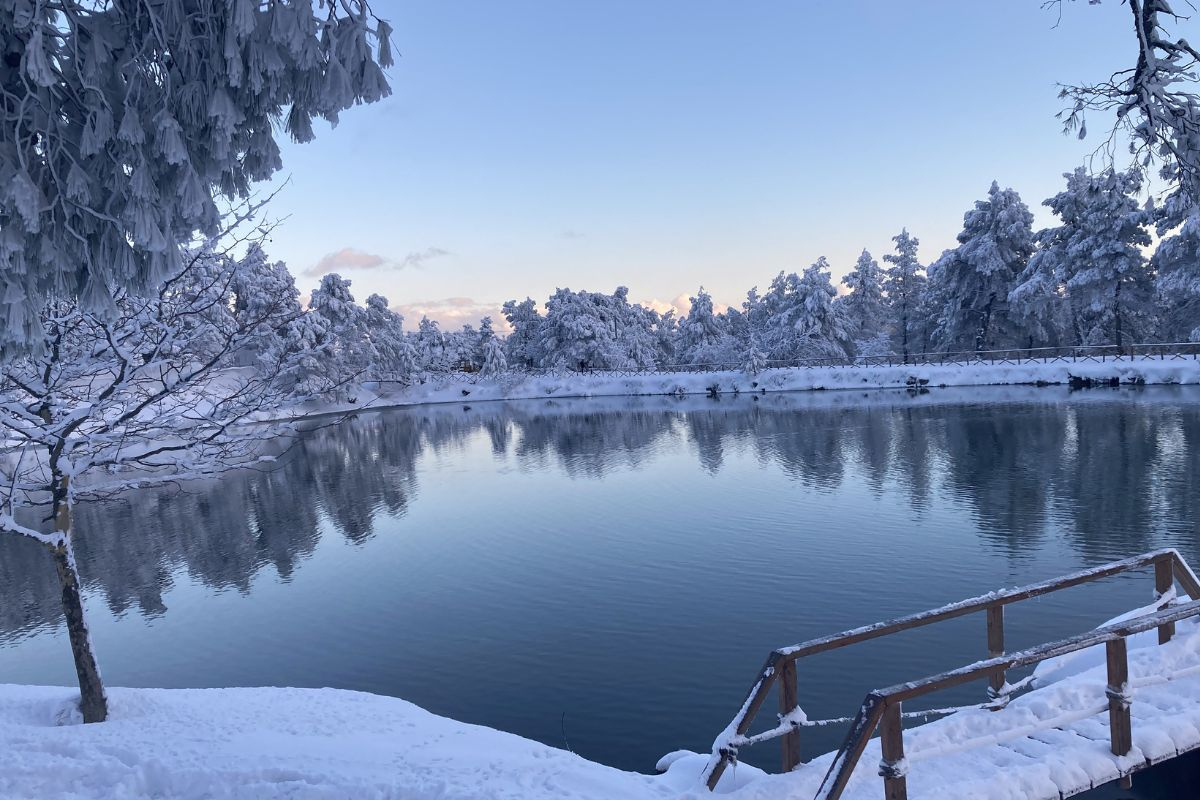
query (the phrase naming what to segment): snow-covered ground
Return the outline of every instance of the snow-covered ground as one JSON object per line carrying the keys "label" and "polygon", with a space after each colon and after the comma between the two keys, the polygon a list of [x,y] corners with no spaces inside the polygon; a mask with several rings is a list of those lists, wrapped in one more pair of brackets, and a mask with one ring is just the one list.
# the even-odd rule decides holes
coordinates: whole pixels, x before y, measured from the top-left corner
{"label": "snow-covered ground", "polygon": [[386,383],[364,385],[356,394],[354,403],[321,406],[321,410],[433,403],[468,403],[481,401],[550,398],[655,395],[706,395],[713,386],[720,394],[831,390],[853,390],[903,388],[907,386],[952,387],[1049,384],[1067,384],[1072,377],[1106,381],[1115,377],[1123,384],[1200,384],[1200,360],[1141,358],[1131,360],[1008,364],[992,364],[859,367],[793,368],[770,369],[753,376],[739,371],[696,373],[670,373],[624,376],[598,372],[565,376],[512,374],[472,383],[443,376],[409,387]]}
{"label": "snow-covered ground", "polygon": [[[111,721],[97,725],[75,725],[73,689],[0,685],[0,796],[8,800],[146,800],[150,798],[254,800],[694,800],[711,796],[699,782],[706,756],[677,752],[661,759],[662,776],[619,771],[517,736],[436,716],[402,700],[348,691],[280,688],[187,690],[111,689]],[[1200,628],[1190,621],[1181,623],[1174,641],[1160,648],[1147,636],[1130,643],[1134,753],[1120,759],[1108,752],[1104,666],[1090,655],[1079,657],[1083,671],[1068,670],[998,712],[971,710],[906,731],[910,796],[959,800],[1009,800],[1054,796],[1110,780],[1131,763],[1160,759],[1200,744]],[[833,754],[828,753],[786,775],[769,775],[743,764],[728,770],[717,793],[729,800],[778,800],[813,796]],[[845,800],[876,800],[883,792],[875,770],[879,757],[877,740],[871,743],[848,787]]]}

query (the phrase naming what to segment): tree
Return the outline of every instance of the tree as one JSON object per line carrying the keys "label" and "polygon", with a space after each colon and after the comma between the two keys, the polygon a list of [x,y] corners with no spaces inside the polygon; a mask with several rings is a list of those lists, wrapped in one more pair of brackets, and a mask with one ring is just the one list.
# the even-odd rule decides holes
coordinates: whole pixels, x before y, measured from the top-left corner
{"label": "tree", "polygon": [[282,292],[274,303],[263,303],[261,294],[251,302],[232,287],[246,285],[241,272],[259,267],[253,254],[240,263],[210,247],[189,253],[179,272],[170,276],[152,296],[143,297],[112,288],[113,308],[98,314],[79,301],[48,301],[37,318],[41,335],[26,354],[10,358],[0,371],[0,424],[6,429],[13,455],[0,464],[0,531],[27,537],[47,547],[57,571],[67,629],[81,693],[81,710],[85,723],[105,720],[107,702],[87,627],[73,545],[74,509],[80,498],[108,496],[125,489],[211,474],[260,459],[262,441],[283,431],[279,425],[245,425],[256,412],[279,406],[292,390],[296,354],[269,347],[258,352],[274,354],[251,369],[230,366],[233,358],[296,320],[293,298]]}
{"label": "tree", "polygon": [[541,355],[538,344],[541,337],[541,326],[544,319],[538,314],[536,302],[529,298],[518,303],[514,300],[506,301],[502,307],[503,314],[512,329],[505,341],[506,360],[509,364],[526,368],[538,367],[541,362]]}
{"label": "tree", "polygon": [[365,0],[324,3],[316,11],[307,0],[279,0],[264,5],[247,0],[171,0],[120,3],[113,0],[19,1],[0,10],[0,82],[4,98],[0,111],[0,264],[0,351],[45,345],[39,312],[49,299],[77,301],[82,312],[117,315],[116,300],[126,292],[152,297],[160,283],[181,271],[181,250],[197,232],[215,236],[220,218],[216,198],[247,198],[252,184],[267,179],[282,166],[274,131],[284,128],[298,143],[313,139],[313,116],[336,123],[340,113],[357,103],[375,102],[391,93],[381,68],[391,65],[390,26],[374,18]]}
{"label": "tree", "polygon": [[837,303],[843,311],[850,334],[854,342],[854,351],[860,355],[878,355],[888,352],[884,328],[887,315],[887,304],[883,292],[883,273],[876,261],[865,248],[860,255],[853,269],[841,281],[851,290],[848,294],[838,299]]}
{"label": "tree", "polygon": [[480,373],[484,378],[495,378],[507,371],[507,363],[502,342],[495,335],[484,342]]}
{"label": "tree", "polygon": [[853,347],[850,329],[841,307],[833,302],[836,292],[832,285],[827,260],[824,256],[805,270],[797,286],[796,296],[797,302],[795,315],[792,322],[798,347],[797,354],[805,358],[840,358],[849,354]]}
{"label": "tree", "polygon": [[[1200,341],[1200,215],[1193,214],[1186,217],[1180,228],[1171,235],[1161,239],[1151,260],[1151,267],[1156,276],[1156,289],[1160,314],[1160,333],[1166,341]],[[1160,224],[1160,235],[1164,232]]]}
{"label": "tree", "polygon": [[936,326],[934,336],[937,346],[949,350],[989,350],[1020,343],[1019,322],[1010,314],[1009,295],[1034,250],[1033,216],[1014,189],[1002,189],[993,180],[986,200],[976,201],[974,209],[964,214],[964,229],[956,236],[960,246],[945,252],[929,270],[929,290],[935,299]]}
{"label": "tree", "polygon": [[1134,36],[1137,44],[1137,59],[1133,68],[1120,70],[1102,83],[1064,86],[1060,94],[1070,105],[1060,115],[1064,120],[1064,131],[1076,133],[1081,139],[1087,136],[1086,115],[1088,111],[1113,113],[1115,120],[1109,134],[1109,145],[1119,132],[1131,140],[1130,150],[1137,168],[1159,159],[1163,177],[1175,185],[1179,211],[1187,214],[1200,204],[1200,99],[1190,88],[1195,84],[1200,53],[1183,38],[1172,33],[1170,27],[1189,18],[1175,14],[1167,0],[1124,0],[1132,15]]}
{"label": "tree", "polygon": [[890,312],[890,323],[893,341],[900,351],[906,362],[910,353],[910,336],[916,320],[915,313],[921,300],[926,284],[925,276],[921,274],[922,267],[917,258],[918,239],[910,235],[906,228],[892,238],[896,245],[896,252],[884,255],[883,259],[893,265],[886,272],[884,287]]}
{"label": "tree", "polygon": [[690,298],[690,307],[688,313],[679,323],[677,337],[677,357],[681,364],[724,364],[736,361],[737,351],[734,341],[726,329],[725,320],[715,313],[711,296],[701,286],[696,295]]}
{"label": "tree", "polygon": [[415,367],[415,349],[403,332],[403,316],[388,309],[388,299],[373,293],[367,299],[363,322],[368,351],[367,364],[372,377],[403,381],[407,383]]}
{"label": "tree", "polygon": [[1152,242],[1144,227],[1150,218],[1134,197],[1141,187],[1141,178],[1137,171],[1117,172],[1110,170],[1092,176],[1082,167],[1065,175],[1068,189],[1043,202],[1063,220],[1060,226],[1041,231],[1036,235],[1041,249],[1034,254],[1011,297],[1018,303],[1027,301],[1029,295],[1044,294],[1059,286],[1069,307],[1070,323],[1076,344],[1115,344],[1122,347],[1130,336],[1143,335],[1152,324],[1153,288],[1151,268],[1141,249]]}
{"label": "tree", "polygon": [[546,303],[547,312],[543,322],[538,346],[543,355],[543,366],[577,369],[620,369],[635,366],[622,343],[622,321],[626,315],[622,306],[627,305],[627,289],[619,286],[613,295],[581,291],[559,288]]}
{"label": "tree", "polygon": [[367,315],[363,307],[356,304],[350,290],[351,282],[333,272],[322,276],[320,286],[312,291],[308,311],[305,316],[315,334],[319,354],[317,372],[310,372],[309,377],[316,380],[308,385],[305,393],[343,394],[354,378],[364,374],[370,362],[370,345],[367,338]]}

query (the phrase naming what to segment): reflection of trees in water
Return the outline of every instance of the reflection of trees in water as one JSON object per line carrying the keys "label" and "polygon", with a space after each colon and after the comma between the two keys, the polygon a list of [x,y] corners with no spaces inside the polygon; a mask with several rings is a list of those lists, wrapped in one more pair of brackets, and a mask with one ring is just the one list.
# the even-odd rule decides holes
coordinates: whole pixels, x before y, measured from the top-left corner
{"label": "reflection of trees in water", "polygon": [[[646,465],[669,443],[687,442],[705,471],[719,473],[733,453],[750,454],[814,490],[835,490],[847,480],[862,480],[876,495],[894,488],[917,510],[927,506],[935,489],[970,508],[980,533],[1017,551],[1039,540],[1051,517],[1068,522],[1070,542],[1088,559],[1151,548],[1165,518],[1171,541],[1200,542],[1200,409],[1183,404],[1137,403],[1116,395],[1113,402],[940,405],[902,400],[861,404],[724,401],[707,405],[660,400],[611,405],[552,402],[366,414],[302,438],[274,470],[229,474],[216,484],[130,493],[119,500],[79,508],[79,556],[88,583],[117,614],[133,608],[148,616],[164,611],[163,593],[179,569],[208,586],[249,591],[253,577],[268,565],[286,580],[317,545],[323,519],[352,543],[373,535],[378,515],[401,516],[418,493],[417,463],[422,454],[460,450],[484,441],[496,458],[513,458],[522,469],[555,469],[586,480]],[[0,541],[0,634],[58,623],[54,576],[48,560],[36,544],[10,537]]]}
{"label": "reflection of trees in water", "polygon": [[1046,526],[1054,468],[1063,459],[1067,414],[1047,410],[1044,406],[971,406],[963,409],[954,422],[942,427],[938,447],[945,455],[945,482],[948,490],[971,506],[982,534],[1003,540],[1016,551],[1034,543]]}

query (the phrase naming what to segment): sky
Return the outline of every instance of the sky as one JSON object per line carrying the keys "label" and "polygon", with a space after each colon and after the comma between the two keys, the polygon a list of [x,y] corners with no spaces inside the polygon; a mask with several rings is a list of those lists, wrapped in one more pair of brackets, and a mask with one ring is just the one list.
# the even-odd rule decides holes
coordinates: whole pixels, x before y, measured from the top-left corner
{"label": "sky", "polygon": [[[995,180],[1018,190],[1035,214],[1035,227],[1054,223],[1041,201],[1062,189],[1063,173],[1082,163],[1101,141],[1062,136],[1056,84],[1099,81],[1136,58],[1126,7],[1116,0],[1064,2],[1061,17],[1037,0],[860,0],[854,3],[768,0],[374,0],[373,10],[393,25],[397,64],[388,71],[394,94],[380,103],[348,110],[335,130],[319,126],[314,143],[283,146],[285,186],[269,212],[282,219],[268,249],[290,266],[305,297],[327,270],[344,275],[360,303],[372,292],[385,295],[413,329],[423,313],[451,328],[493,314],[507,298],[544,300],[558,287],[608,292],[628,285],[631,299],[666,309],[704,286],[719,304],[740,304],[751,286],[765,287],[780,270],[800,271],[824,254],[838,282],[865,246],[879,259],[903,226],[919,238],[926,264],[953,244],[964,214]],[[1088,127],[1102,134],[1109,120],[1097,118]]]}

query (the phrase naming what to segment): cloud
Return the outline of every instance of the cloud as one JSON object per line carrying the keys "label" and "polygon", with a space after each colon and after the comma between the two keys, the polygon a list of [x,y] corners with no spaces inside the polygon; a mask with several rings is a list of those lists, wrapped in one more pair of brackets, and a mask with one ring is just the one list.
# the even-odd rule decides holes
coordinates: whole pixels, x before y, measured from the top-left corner
{"label": "cloud", "polygon": [[449,251],[436,247],[429,247],[424,250],[411,252],[404,257],[396,266],[397,270],[411,267],[416,268],[422,267],[427,261],[451,255]]}
{"label": "cloud", "polygon": [[566,229],[560,233],[560,238],[570,240],[576,240],[585,238],[586,234],[572,229]]}
{"label": "cloud", "polygon": [[316,277],[332,272],[344,270],[361,270],[374,269],[384,265],[388,262],[384,257],[353,248],[347,247],[335,252],[326,254],[315,264],[303,273],[304,276]]}
{"label": "cloud", "polygon": [[405,319],[405,330],[415,331],[422,317],[426,316],[439,323],[443,331],[457,331],[465,324],[477,327],[482,316],[491,316],[494,330],[501,333],[508,333],[508,325],[501,312],[501,304],[478,301],[472,298],[457,296],[433,300],[416,301],[393,306],[393,310],[403,315]]}
{"label": "cloud", "polygon": [[[643,302],[640,304],[661,314],[674,310],[677,319],[687,315],[691,307],[691,295],[685,292],[678,295],[670,301],[663,301],[655,298]],[[714,313],[720,314],[728,310],[729,306],[713,300]]]}
{"label": "cloud", "polygon": [[398,261],[351,247],[347,247],[325,255],[314,265],[302,273],[305,277],[319,277],[331,272],[372,270],[383,268],[391,269],[420,268],[428,261],[450,255],[450,252],[438,247],[429,247],[423,250],[411,252]]}

